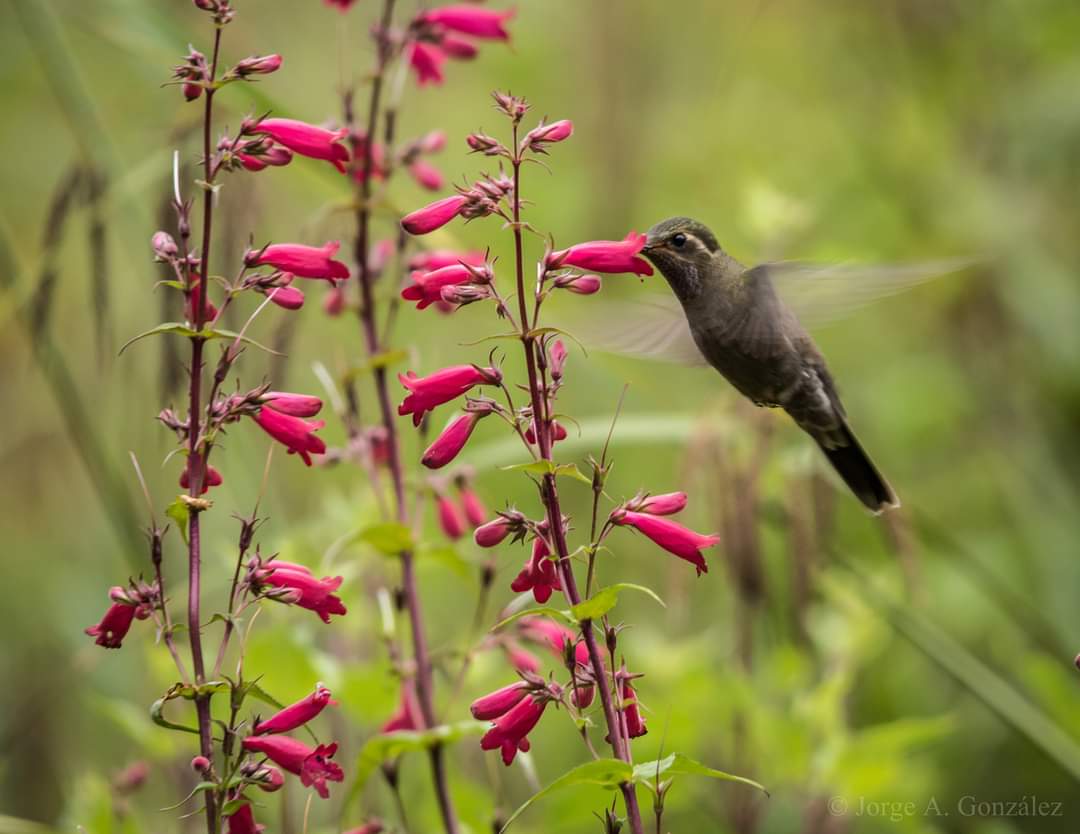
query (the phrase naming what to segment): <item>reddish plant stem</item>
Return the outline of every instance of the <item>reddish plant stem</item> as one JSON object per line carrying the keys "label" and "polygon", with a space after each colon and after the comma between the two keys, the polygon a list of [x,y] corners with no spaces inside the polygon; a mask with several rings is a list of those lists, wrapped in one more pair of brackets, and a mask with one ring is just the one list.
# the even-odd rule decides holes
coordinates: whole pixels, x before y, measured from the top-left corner
{"label": "reddish plant stem", "polygon": [[[356,212],[357,232],[354,254],[359,273],[360,316],[366,347],[370,357],[378,356],[381,349],[375,317],[373,278],[369,266],[371,177],[374,141],[377,131],[384,77],[391,52],[388,36],[395,0],[384,0],[379,28],[375,35],[377,55],[363,140],[356,131],[351,94],[345,95],[345,119],[349,129],[354,158],[359,152],[362,156],[362,172],[359,178],[359,197]],[[437,724],[434,708],[432,663],[426,637],[413,553],[407,550],[400,554],[403,591],[409,615],[416,670],[416,690],[425,726],[431,727]],[[373,372],[384,430],[395,503],[395,516],[398,523],[408,526],[409,518],[404,477],[396,428],[396,417],[389,391],[386,366],[378,365]],[[450,793],[442,745],[435,745],[430,748],[432,775],[441,816],[447,834],[456,834],[459,830],[457,817]],[[388,133],[387,144],[393,138]]]}
{"label": "reddish plant stem", "polygon": [[[533,413],[534,428],[541,459],[552,461],[550,425],[546,419],[547,392],[541,389],[538,376],[535,338],[531,335],[525,291],[522,230],[520,216],[520,158],[516,155],[513,161],[513,223],[517,292],[523,344]],[[599,692],[612,750],[616,758],[628,763],[630,759],[626,739],[606,681],[607,676],[591,620],[582,620],[580,625]],[[554,474],[546,474],[541,483],[541,497],[546,509],[564,592],[572,606],[582,602],[573,571],[562,522],[562,512]],[[632,834],[645,834],[634,786],[625,782],[620,786]],[[514,128],[514,148],[518,147],[517,124]]]}
{"label": "reddish plant stem", "polygon": [[[206,682],[201,636],[200,610],[201,594],[201,549],[200,508],[190,505],[188,532],[188,629],[195,684],[197,688]],[[188,468],[190,485],[189,496],[198,500],[205,475],[205,461],[201,447],[201,399],[203,376],[203,352],[205,340],[194,337],[192,344],[189,393]],[[213,191],[207,187],[204,193],[203,222],[199,276],[194,305],[195,329],[201,331],[206,320],[208,309],[209,260],[213,212]],[[206,90],[203,131],[204,177],[208,186],[212,179],[212,108],[214,92],[213,86],[220,49],[221,29],[219,25],[215,29],[213,54],[210,71],[210,85]],[[199,694],[195,699],[201,754],[212,761],[213,746],[209,695]],[[206,821],[208,834],[217,834],[219,827],[216,798],[213,792],[204,792]]]}

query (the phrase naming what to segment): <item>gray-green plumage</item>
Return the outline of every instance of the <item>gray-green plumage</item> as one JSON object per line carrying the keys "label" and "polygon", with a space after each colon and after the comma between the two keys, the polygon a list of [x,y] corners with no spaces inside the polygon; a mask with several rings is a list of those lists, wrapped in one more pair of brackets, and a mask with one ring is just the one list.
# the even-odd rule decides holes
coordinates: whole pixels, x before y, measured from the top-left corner
{"label": "gray-green plumage", "polygon": [[863,504],[875,513],[899,504],[894,493],[864,451],[849,427],[834,381],[817,346],[776,291],[766,265],[747,268],[722,250],[712,232],[700,222],[679,216],[656,224],[649,232],[643,253],[660,269],[683,307],[694,341],[706,360],[744,395],[760,406],[781,407],[816,441],[834,467]]}

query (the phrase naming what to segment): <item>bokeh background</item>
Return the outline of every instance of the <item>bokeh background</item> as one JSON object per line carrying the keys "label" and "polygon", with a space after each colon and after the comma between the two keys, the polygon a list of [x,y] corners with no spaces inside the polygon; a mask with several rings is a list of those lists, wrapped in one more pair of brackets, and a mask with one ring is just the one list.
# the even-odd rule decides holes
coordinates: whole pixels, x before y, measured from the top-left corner
{"label": "bokeh background", "polygon": [[[601,578],[649,583],[668,606],[628,594],[617,610],[651,730],[634,748],[638,761],[676,751],[764,782],[773,796],[684,776],[669,794],[666,832],[1073,832],[1080,823],[1080,676],[1071,662],[1080,645],[1080,434],[1080,209],[1080,5],[1063,0],[687,1],[519,0],[511,47],[485,46],[476,62],[450,64],[445,86],[406,91],[401,135],[442,127],[452,140],[436,163],[458,182],[485,168],[460,141],[472,129],[502,130],[487,96],[494,87],[528,95],[538,115],[573,119],[577,132],[525,181],[531,222],[561,244],[622,235],[676,213],[704,219],[735,256],[877,263],[978,255],[979,265],[865,309],[817,333],[862,438],[905,501],[901,514],[870,520],[834,482],[784,416],[742,407],[713,374],[592,353],[572,356],[562,407],[581,422],[559,453],[575,461],[597,452],[623,385],[630,384],[614,442],[613,494],[686,488],[693,496],[687,522],[725,536],[702,579],[640,538],[618,535]],[[0,9],[4,168],[0,246],[4,556],[0,561],[0,831],[156,832],[199,829],[166,810],[190,789],[190,737],[153,726],[146,708],[175,679],[166,654],[139,623],[120,652],[102,652],[81,631],[102,614],[108,587],[148,568],[141,531],[147,514],[127,457],[137,453],[159,512],[173,498],[179,466],[156,411],[181,402],[177,343],[150,339],[117,356],[123,341],[171,315],[147,241],[166,222],[172,149],[193,163],[198,112],[164,83],[189,44],[207,48],[203,16],[183,2],[7,0]],[[376,590],[394,585],[396,566],[344,537],[378,514],[366,479],[354,466],[308,470],[278,454],[263,499],[262,547],[344,576],[348,616],[328,626],[283,607],[265,611],[248,644],[248,668],[286,702],[324,679],[343,703],[325,729],[341,741],[345,769],[397,704],[397,687],[380,641]],[[370,67],[368,0],[343,17],[315,0],[242,2],[224,43],[226,58],[281,51],[286,68],[253,88],[234,85],[219,96],[226,123],[263,110],[316,122],[338,117],[340,85]],[[287,168],[227,181],[216,268],[226,272],[250,238],[319,242],[349,234],[346,187],[326,165],[299,159]],[[527,765],[504,770],[467,738],[452,750],[452,785],[469,829],[478,833],[586,755],[564,714],[546,715]],[[315,291],[301,314],[273,311],[258,321],[255,338],[286,348],[287,360],[251,353],[240,362],[244,382],[321,393],[313,362],[338,372],[362,355],[354,318],[326,319]],[[231,432],[216,462],[226,475],[207,523],[207,599],[223,594],[236,532],[230,512],[248,512],[261,481],[268,439],[247,426]],[[432,642],[448,676],[467,644],[481,556],[467,543],[420,562]],[[480,357],[461,343],[496,330],[489,311],[471,307],[452,317],[403,311],[397,332],[418,371]],[[466,451],[486,503],[536,506],[527,480],[497,468],[518,459],[489,420]],[[592,832],[611,793],[579,787],[544,800],[514,825],[520,832]],[[374,777],[356,806],[315,802],[308,830],[335,832],[371,811],[399,824],[386,784]],[[664,285],[613,276],[599,295],[552,305],[584,337],[612,301]],[[438,830],[424,758],[412,753],[400,765],[412,832]],[[509,680],[499,653],[482,656],[446,718],[464,719],[467,700]],[[508,237],[493,220],[452,227],[435,242],[493,248],[508,263]],[[306,793],[293,784],[258,813],[271,830],[299,832]],[[523,552],[503,549],[494,597],[504,605]],[[389,195],[392,208],[414,207],[429,198],[404,180]],[[583,519],[589,490],[570,481],[564,489],[570,512]],[[125,791],[123,771],[138,761],[152,766],[141,788]],[[178,537],[165,554],[175,590],[183,573]],[[333,419],[324,434],[340,443],[343,430]]]}

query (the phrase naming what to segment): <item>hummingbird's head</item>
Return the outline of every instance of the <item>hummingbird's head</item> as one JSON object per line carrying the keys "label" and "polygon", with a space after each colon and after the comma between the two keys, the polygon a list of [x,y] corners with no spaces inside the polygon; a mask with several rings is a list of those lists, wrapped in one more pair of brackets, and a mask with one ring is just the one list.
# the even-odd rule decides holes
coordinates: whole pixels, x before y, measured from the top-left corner
{"label": "hummingbird's head", "polygon": [[706,278],[715,253],[721,251],[715,236],[704,224],[685,217],[674,217],[656,224],[648,231],[645,245],[642,251],[659,269],[681,300],[689,300],[696,296]]}

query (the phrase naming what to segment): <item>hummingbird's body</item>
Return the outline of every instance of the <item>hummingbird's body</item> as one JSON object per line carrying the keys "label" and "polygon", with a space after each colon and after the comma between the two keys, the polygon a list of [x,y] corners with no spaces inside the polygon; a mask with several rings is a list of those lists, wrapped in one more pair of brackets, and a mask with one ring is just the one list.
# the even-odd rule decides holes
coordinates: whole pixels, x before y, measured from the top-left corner
{"label": "hummingbird's body", "polygon": [[893,492],[861,447],[847,423],[845,412],[823,357],[806,330],[776,292],[767,266],[746,267],[725,253],[706,226],[686,218],[672,218],[651,228],[643,253],[659,267],[682,305],[693,339],[705,359],[739,391],[759,406],[783,408],[803,430],[810,434],[857,497],[874,513],[898,504]]}

